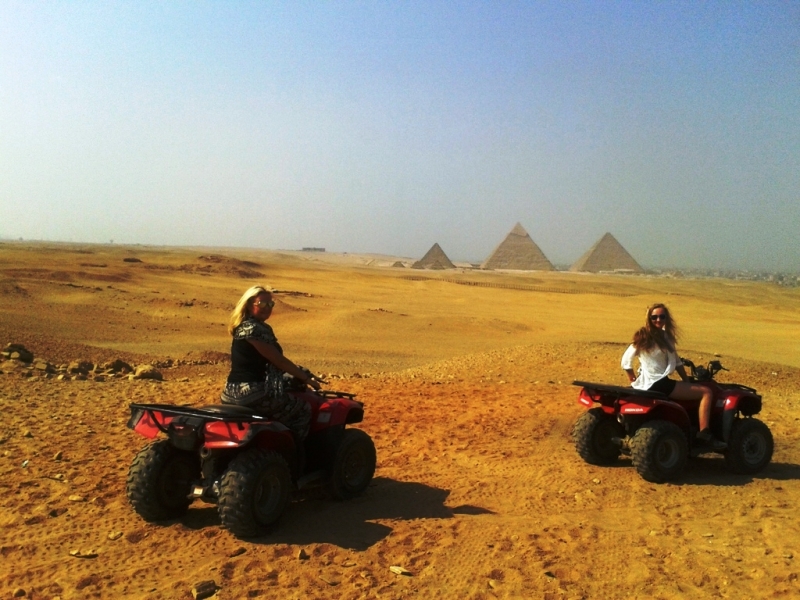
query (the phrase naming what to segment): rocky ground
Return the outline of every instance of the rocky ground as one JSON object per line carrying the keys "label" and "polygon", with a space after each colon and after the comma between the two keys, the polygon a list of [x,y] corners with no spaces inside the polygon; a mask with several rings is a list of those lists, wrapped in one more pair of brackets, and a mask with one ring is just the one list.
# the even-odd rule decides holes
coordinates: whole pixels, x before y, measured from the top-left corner
{"label": "rocky ground", "polygon": [[[581,411],[571,379],[576,371],[593,380],[597,364],[611,362],[621,348],[606,345],[520,347],[463,357],[379,377],[341,378],[335,386],[358,394],[368,407],[362,427],[375,439],[379,460],[375,480],[361,498],[337,503],[320,490],[297,495],[277,531],[263,539],[241,541],[221,528],[214,506],[198,502],[182,520],[148,525],[132,512],[125,498],[125,479],[130,460],[144,441],[125,428],[129,402],[214,403],[226,366],[211,364],[163,368],[164,380],[61,381],[12,371],[0,376],[0,406],[5,416],[0,431],[0,487],[3,496],[0,553],[9,569],[0,579],[3,597],[59,598],[191,598],[194,585],[213,579],[218,598],[271,597],[367,598],[450,597],[490,598],[701,597],[743,598],[792,597],[800,592],[796,559],[800,539],[793,499],[800,490],[800,453],[797,449],[798,370],[726,359],[735,381],[759,387],[767,399],[763,416],[776,437],[774,463],[757,476],[731,475],[720,458],[695,458],[680,481],[659,485],[643,482],[626,458],[610,469],[586,465],[576,455],[570,437],[571,425]],[[391,571],[399,565],[408,575]]]}

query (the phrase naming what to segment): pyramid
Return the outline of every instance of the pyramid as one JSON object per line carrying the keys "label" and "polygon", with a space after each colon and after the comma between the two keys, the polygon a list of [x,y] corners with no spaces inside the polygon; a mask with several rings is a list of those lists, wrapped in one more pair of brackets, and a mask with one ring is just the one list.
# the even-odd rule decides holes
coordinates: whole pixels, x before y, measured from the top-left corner
{"label": "pyramid", "polygon": [[611,233],[607,233],[596,243],[579,259],[570,267],[570,271],[598,272],[603,271],[627,271],[639,273],[645,272],[642,268],[614,237]]}
{"label": "pyramid", "polygon": [[395,261],[392,266],[392,267],[396,267],[405,268],[405,264],[401,261]]}
{"label": "pyramid", "polygon": [[411,268],[422,269],[448,269],[455,268],[455,266],[446,255],[441,248],[438,243],[435,243],[423,257],[423,258],[413,264]]}
{"label": "pyramid", "polygon": [[480,268],[488,269],[533,270],[543,270],[550,271],[555,269],[519,222],[517,223],[503,241],[483,263]]}

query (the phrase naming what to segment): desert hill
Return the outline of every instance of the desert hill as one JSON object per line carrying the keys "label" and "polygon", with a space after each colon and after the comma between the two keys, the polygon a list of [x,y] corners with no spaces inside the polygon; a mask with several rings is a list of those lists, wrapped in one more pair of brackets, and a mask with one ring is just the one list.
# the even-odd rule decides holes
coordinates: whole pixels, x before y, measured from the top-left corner
{"label": "desert hill", "polygon": [[[757,283],[562,273],[416,272],[352,258],[344,262],[257,250],[132,247],[0,243],[0,345],[16,341],[49,362],[124,360],[161,363],[164,380],[59,380],[34,371],[0,366],[0,494],[0,597],[57,598],[191,598],[192,585],[211,578],[219,587],[217,598],[467,598],[794,597],[800,592],[796,568],[800,539],[793,499],[800,493],[800,392],[800,295],[794,290]],[[374,438],[378,452],[376,479],[362,498],[336,503],[317,490],[298,495],[274,534],[250,541],[237,540],[221,528],[214,506],[198,502],[184,519],[148,525],[129,509],[124,491],[128,465],[144,441],[125,428],[129,402],[215,404],[227,371],[227,314],[243,290],[258,282],[274,287],[278,304],[270,321],[288,356],[329,377],[331,388],[357,393],[367,406],[362,428]],[[730,475],[721,458],[695,458],[680,481],[656,486],[641,480],[626,458],[610,469],[583,464],[572,446],[570,430],[581,411],[573,378],[625,384],[618,359],[650,302],[665,300],[683,328],[682,354],[700,363],[717,357],[730,370],[719,377],[757,388],[764,397],[762,417],[774,433],[776,450],[771,466],[756,476]],[[392,565],[404,566],[411,576],[392,574]]]}

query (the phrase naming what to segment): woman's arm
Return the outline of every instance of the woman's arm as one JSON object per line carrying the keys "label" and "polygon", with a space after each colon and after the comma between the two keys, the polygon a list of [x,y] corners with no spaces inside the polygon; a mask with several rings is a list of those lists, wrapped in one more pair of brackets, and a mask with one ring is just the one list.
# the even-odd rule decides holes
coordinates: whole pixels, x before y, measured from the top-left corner
{"label": "woman's arm", "polygon": [[255,339],[246,340],[255,347],[262,356],[279,369],[301,380],[315,389],[319,389],[320,385],[316,380],[314,374],[310,375],[301,369],[290,360],[281,354],[274,345]]}

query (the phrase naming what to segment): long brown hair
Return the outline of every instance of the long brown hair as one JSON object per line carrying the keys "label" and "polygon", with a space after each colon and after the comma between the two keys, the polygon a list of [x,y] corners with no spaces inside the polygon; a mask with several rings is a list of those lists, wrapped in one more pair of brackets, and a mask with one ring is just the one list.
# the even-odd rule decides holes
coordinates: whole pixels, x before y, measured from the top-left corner
{"label": "long brown hair", "polygon": [[[667,307],[661,303],[657,303],[648,307],[646,315],[646,319],[645,326],[636,331],[633,336],[633,344],[636,349],[637,354],[643,351],[647,352],[657,346],[663,351],[675,351],[679,330],[677,324],[672,317]],[[656,327],[650,317],[653,310],[658,308],[662,309],[665,316],[665,325],[663,330]]]}

